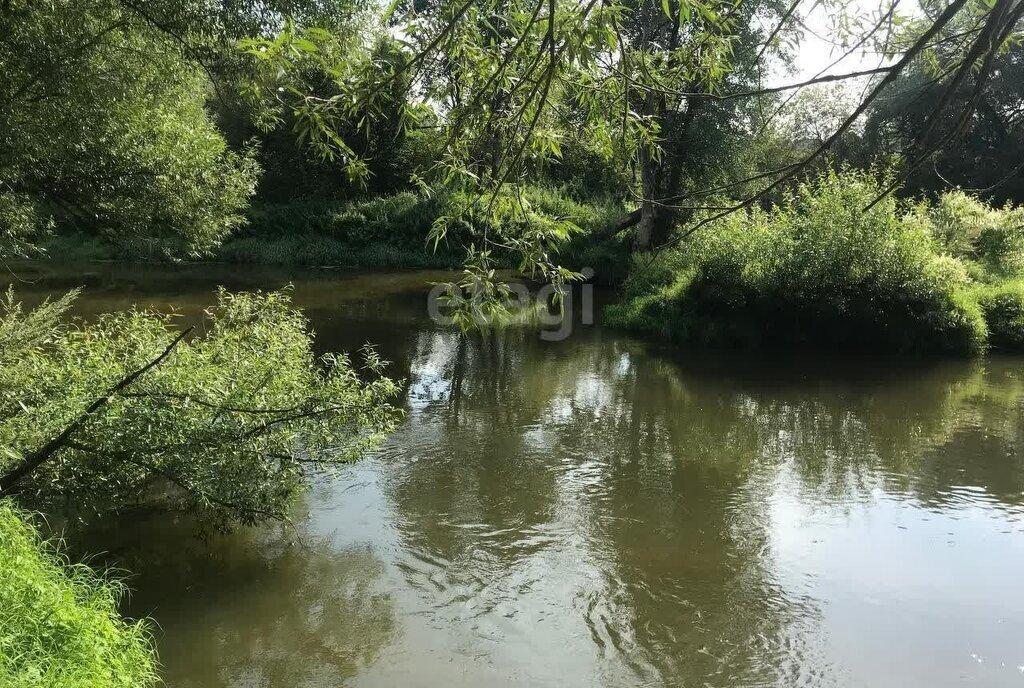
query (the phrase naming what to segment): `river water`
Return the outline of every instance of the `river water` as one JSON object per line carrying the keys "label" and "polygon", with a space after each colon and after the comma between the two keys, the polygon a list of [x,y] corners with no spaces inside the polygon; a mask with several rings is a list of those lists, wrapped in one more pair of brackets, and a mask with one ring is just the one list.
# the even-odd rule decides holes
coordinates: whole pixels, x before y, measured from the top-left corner
{"label": "river water", "polygon": [[281,273],[243,268],[126,268],[95,266],[21,271],[18,291],[29,300],[81,284],[86,288],[78,309],[87,314],[136,304],[177,309],[194,318],[220,283],[236,288],[275,288],[292,281],[295,301],[309,314],[321,350],[351,350],[374,341],[406,384],[404,423],[378,454],[314,485],[297,509],[293,523],[200,538],[187,518],[134,516],[103,524],[75,544],[131,571],[129,613],[153,618],[166,683],[173,688],[351,686],[581,686],[1024,686],[1024,359],[949,360],[689,354],[580,324],[569,338],[552,343],[524,330],[467,339],[427,318],[426,284],[439,274]]}

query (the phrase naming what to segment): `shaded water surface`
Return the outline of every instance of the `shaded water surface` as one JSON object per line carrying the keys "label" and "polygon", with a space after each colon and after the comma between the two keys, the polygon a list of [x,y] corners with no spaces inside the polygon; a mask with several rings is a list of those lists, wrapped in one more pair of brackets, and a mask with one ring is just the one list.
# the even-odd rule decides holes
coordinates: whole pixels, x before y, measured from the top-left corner
{"label": "shaded water surface", "polygon": [[1024,358],[981,361],[683,355],[595,327],[579,327],[566,342],[546,342],[521,331],[468,341],[428,320],[424,302],[430,274],[311,274],[299,276],[244,270],[90,268],[22,273],[21,293],[30,298],[85,283],[80,309],[86,314],[137,304],[177,308],[190,318],[211,301],[214,285],[272,288],[291,281],[324,349],[354,350],[366,340],[376,342],[407,384],[405,422],[379,454],[315,485],[296,511],[295,523],[200,539],[186,520],[133,518],[106,524],[85,542],[135,573],[129,612],[155,618],[166,683],[171,687],[438,686],[1024,686]]}

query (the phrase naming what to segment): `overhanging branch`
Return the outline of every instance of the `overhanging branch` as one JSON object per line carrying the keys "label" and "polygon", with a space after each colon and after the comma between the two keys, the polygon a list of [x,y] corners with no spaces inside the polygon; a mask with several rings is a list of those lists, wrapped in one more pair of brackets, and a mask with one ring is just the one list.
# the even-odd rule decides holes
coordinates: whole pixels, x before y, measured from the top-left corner
{"label": "overhanging branch", "polygon": [[94,400],[82,413],[56,436],[39,449],[26,455],[19,463],[0,478],[0,497],[7,496],[16,491],[17,483],[35,470],[66,445],[71,438],[92,416],[109,402],[113,397],[132,384],[144,374],[164,361],[178,344],[193,330],[195,326],[190,326],[173,339],[171,343],[155,358],[140,368],[127,375],[115,384],[103,395]]}

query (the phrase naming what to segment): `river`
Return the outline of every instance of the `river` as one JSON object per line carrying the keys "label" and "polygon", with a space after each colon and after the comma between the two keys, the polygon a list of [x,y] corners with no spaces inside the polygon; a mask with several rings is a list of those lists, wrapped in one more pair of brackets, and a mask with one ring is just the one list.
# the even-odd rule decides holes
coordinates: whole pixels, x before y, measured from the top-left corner
{"label": "river", "polygon": [[188,320],[213,300],[214,287],[275,288],[291,282],[324,350],[354,350],[367,340],[378,344],[395,377],[405,378],[405,420],[380,452],[335,476],[320,478],[296,508],[294,522],[201,537],[187,517],[133,516],[96,525],[74,545],[131,571],[128,614],[153,618],[165,682],[172,688],[258,687],[659,686],[1024,686],[1024,359],[961,360],[692,354],[579,323],[564,341],[544,341],[534,332],[517,330],[466,339],[426,315],[427,273],[292,273],[229,267],[131,268],[97,265],[19,270],[17,290],[28,300],[84,284],[78,311],[84,315],[134,305],[179,309]]}

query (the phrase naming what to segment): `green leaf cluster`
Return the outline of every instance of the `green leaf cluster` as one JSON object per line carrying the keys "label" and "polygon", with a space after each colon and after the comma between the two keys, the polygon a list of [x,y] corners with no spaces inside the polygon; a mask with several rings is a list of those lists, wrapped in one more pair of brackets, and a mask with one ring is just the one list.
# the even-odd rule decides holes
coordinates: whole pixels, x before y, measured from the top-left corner
{"label": "green leaf cluster", "polygon": [[196,61],[184,58],[182,44],[150,14],[160,12],[155,3],[123,3],[112,0],[33,2],[13,0],[0,8],[0,151],[0,255],[24,250],[23,241],[58,224],[102,234],[139,252],[176,256],[197,255],[208,251],[244,221],[243,212],[254,190],[258,170],[250,150],[232,151],[205,108],[211,81]]}
{"label": "green leaf cluster", "polygon": [[[153,504],[196,512],[217,526],[287,518],[289,504],[315,474],[355,459],[376,446],[393,426],[398,413],[390,404],[398,384],[382,375],[381,360],[368,348],[358,363],[341,354],[315,355],[306,319],[291,306],[288,292],[232,294],[221,290],[216,305],[205,312],[200,334],[178,344],[165,359],[92,414],[60,450],[15,486],[20,499],[46,507],[85,511],[108,511]],[[175,337],[173,316],[136,310],[102,315],[92,321],[59,319],[73,296],[26,312],[10,292],[0,306],[0,476],[8,472],[75,421],[93,401],[130,373],[156,358]]]}
{"label": "green leaf cluster", "polygon": [[724,218],[659,257],[652,265],[638,265],[627,283],[625,301],[608,309],[612,324],[657,334],[688,344],[754,347],[800,347],[897,352],[980,352],[991,346],[1015,348],[1019,338],[1019,287],[985,287],[982,278],[998,283],[1002,271],[988,278],[978,260],[1001,271],[1016,263],[1019,210],[995,210],[955,192],[933,204],[912,205],[887,197],[865,212],[886,183],[868,171],[828,171],[800,185],[790,197],[768,210],[755,209]]}

